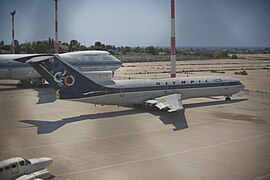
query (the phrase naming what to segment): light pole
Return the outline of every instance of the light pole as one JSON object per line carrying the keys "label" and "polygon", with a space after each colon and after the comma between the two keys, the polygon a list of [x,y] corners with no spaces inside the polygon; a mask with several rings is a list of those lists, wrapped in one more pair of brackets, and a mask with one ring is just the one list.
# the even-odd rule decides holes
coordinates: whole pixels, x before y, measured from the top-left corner
{"label": "light pole", "polygon": [[58,54],[59,48],[58,33],[58,20],[57,13],[58,15],[57,6],[58,0],[54,0],[55,2],[55,53]]}
{"label": "light pole", "polygon": [[16,10],[12,11],[14,12],[10,12],[10,14],[12,17],[12,54],[15,54],[15,50],[14,37],[14,17],[16,13]]}
{"label": "light pole", "polygon": [[176,76],[176,50],[175,43],[176,45],[175,30],[175,4],[174,0],[171,0],[171,78],[175,78]]}

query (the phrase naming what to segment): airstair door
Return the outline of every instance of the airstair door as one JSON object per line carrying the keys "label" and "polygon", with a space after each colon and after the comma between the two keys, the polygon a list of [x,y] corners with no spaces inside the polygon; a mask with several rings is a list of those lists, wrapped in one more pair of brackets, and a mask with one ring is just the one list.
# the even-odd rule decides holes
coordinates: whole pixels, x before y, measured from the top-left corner
{"label": "airstair door", "polygon": [[10,60],[8,63],[8,74],[10,78],[12,75],[12,62]]}
{"label": "airstair door", "polygon": [[18,173],[18,163],[15,163],[11,164],[11,174],[15,174]]}
{"label": "airstair door", "polygon": [[124,86],[121,86],[119,87],[120,91],[120,97],[124,97],[125,95],[125,90]]}

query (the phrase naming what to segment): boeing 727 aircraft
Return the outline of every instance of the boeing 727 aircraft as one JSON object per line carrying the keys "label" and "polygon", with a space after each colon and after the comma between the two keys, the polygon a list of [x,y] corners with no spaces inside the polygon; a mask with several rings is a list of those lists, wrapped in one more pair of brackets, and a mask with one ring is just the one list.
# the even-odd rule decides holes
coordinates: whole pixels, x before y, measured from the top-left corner
{"label": "boeing 727 aircraft", "polygon": [[46,179],[50,177],[51,175],[50,173],[46,168],[52,164],[52,159],[47,157],[30,159],[26,159],[19,157],[15,157],[2,161],[0,161],[0,179],[5,180],[15,179],[20,180],[27,180],[42,179]]}
{"label": "boeing 727 aircraft", "polygon": [[[106,71],[103,74],[108,76],[108,71],[111,71],[110,76],[112,76],[114,71],[122,66],[121,61],[116,58],[105,51],[81,51],[77,52],[71,52],[57,55],[63,60],[69,63],[81,72],[98,71],[97,73],[100,74],[100,71]],[[9,55],[0,55],[0,79],[11,79],[20,80],[20,85],[26,86],[30,83],[32,84],[39,85],[42,83],[42,79],[40,75],[35,71],[33,69],[29,64],[23,64],[19,62],[13,61],[14,59],[19,58],[31,59],[31,58],[40,56],[41,57],[46,55],[42,54],[15,54]]]}
{"label": "boeing 727 aircraft", "polygon": [[200,97],[217,96],[225,96],[227,100],[234,94],[243,90],[244,86],[239,80],[228,77],[214,76],[190,77],[181,78],[161,79],[135,80],[118,80],[112,81],[112,80],[100,83],[97,83],[79,72],[70,65],[62,60],[60,56],[54,55],[53,57],[33,58],[26,61],[23,59],[17,59],[17,61],[30,63],[36,71],[50,83],[53,88],[57,90],[56,93],[58,98],[89,103],[105,105],[115,105],[128,106],[142,104],[158,107],[160,110],[165,109],[171,112],[183,109],[182,102],[183,99]]}

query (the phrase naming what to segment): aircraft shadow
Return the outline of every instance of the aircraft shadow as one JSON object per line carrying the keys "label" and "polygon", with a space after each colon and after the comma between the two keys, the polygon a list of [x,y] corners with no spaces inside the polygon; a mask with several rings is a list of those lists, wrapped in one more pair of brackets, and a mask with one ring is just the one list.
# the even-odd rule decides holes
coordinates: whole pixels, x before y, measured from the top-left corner
{"label": "aircraft shadow", "polygon": [[225,104],[229,104],[245,101],[249,99],[233,99],[228,101],[226,100],[211,101],[209,102],[201,102],[186,104],[182,106],[186,109],[191,108],[201,107],[208,106],[213,106]]}
{"label": "aircraft shadow", "polygon": [[169,113],[166,111],[161,111],[157,109],[152,109],[148,110],[145,110],[149,113],[157,117],[162,121],[164,125],[168,125],[170,124],[174,126],[174,131],[180,130],[188,128],[188,124],[185,115],[185,109],[183,109],[183,110],[170,113]]}
{"label": "aircraft shadow", "polygon": [[13,87],[9,88],[2,88],[1,87],[0,92],[9,91],[18,90],[22,90],[24,89],[19,89],[16,87]]}
{"label": "aircraft shadow", "polygon": [[180,111],[169,113],[165,111],[160,111],[157,109],[155,107],[155,109],[145,110],[148,112],[158,117],[165,125],[170,124],[174,126],[174,131],[185,129],[189,127],[185,116],[185,109],[192,108],[202,107],[207,106],[215,106],[225,104],[230,104],[245,101],[248,99],[233,99],[229,101],[223,100],[207,102],[200,102],[185,104],[183,105],[184,109]]}
{"label": "aircraft shadow", "polygon": [[180,111],[169,113],[166,111],[160,111],[155,108],[136,107],[133,109],[126,110],[122,111],[113,112],[109,112],[93,114],[89,114],[72,117],[66,118],[60,119],[62,120],[53,121],[31,120],[23,120],[19,121],[21,122],[32,125],[32,126],[37,127],[37,134],[44,134],[51,133],[65,125],[71,123],[88,120],[103,119],[122,116],[142,113],[147,112],[155,116],[159,117],[160,120],[166,125],[170,124],[174,126],[174,131],[185,129],[189,127],[185,116],[185,109],[190,108],[202,107],[207,106],[213,106],[218,105],[235,103],[245,101],[248,99],[234,99],[230,101],[220,100],[221,101],[208,102],[202,102],[186,104],[184,105],[184,109]]}
{"label": "aircraft shadow", "polygon": [[8,82],[4,83],[6,82],[2,82],[1,81],[0,86],[16,86],[18,84],[14,83],[10,83]]}
{"label": "aircraft shadow", "polygon": [[145,111],[133,109],[131,109],[129,110],[120,111],[114,112],[109,112],[93,114],[89,114],[72,117],[66,118],[60,119],[62,120],[52,121],[32,120],[21,120],[20,122],[26,123],[31,125],[37,127],[37,134],[43,134],[50,133],[67,124],[76,122],[81,121],[87,120],[104,119],[109,118],[122,116],[135,114],[144,113]]}
{"label": "aircraft shadow", "polygon": [[42,88],[34,88],[35,91],[38,92],[38,102],[35,104],[39,104],[50,103],[56,101],[56,90],[52,89],[54,88],[49,88],[48,85],[44,84]]}

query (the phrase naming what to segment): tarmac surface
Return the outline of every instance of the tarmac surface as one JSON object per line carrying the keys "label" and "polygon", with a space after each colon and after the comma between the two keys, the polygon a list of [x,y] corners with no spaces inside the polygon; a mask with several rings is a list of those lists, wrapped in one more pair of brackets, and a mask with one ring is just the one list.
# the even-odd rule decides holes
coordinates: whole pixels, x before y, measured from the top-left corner
{"label": "tarmac surface", "polygon": [[[110,106],[97,106],[76,102],[63,101],[59,100],[53,103],[43,104],[37,104],[37,92],[33,89],[16,89],[16,81],[8,80],[0,80],[0,160],[18,156],[29,158],[46,156],[53,158],[53,163],[48,169],[56,179],[93,179],[98,180],[109,179],[113,180],[164,179],[168,180],[185,179],[270,179],[270,100],[269,95],[258,92],[242,92],[234,96],[231,101],[224,101],[224,97],[190,99],[183,102],[185,108],[184,112],[170,113],[151,109]],[[48,87],[40,91],[51,91]]]}

